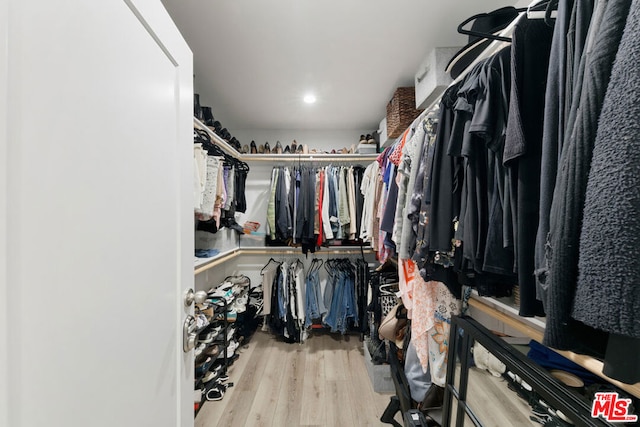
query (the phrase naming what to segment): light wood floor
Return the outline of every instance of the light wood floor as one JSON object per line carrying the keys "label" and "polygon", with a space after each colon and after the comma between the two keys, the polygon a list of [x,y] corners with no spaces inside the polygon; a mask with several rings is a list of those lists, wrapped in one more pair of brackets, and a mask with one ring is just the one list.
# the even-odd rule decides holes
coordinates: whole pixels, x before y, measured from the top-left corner
{"label": "light wood floor", "polygon": [[233,426],[276,426],[281,427],[304,426],[386,426],[378,420],[389,402],[390,395],[374,392],[364,364],[363,345],[357,336],[340,337],[325,333],[314,335],[303,344],[287,344],[279,341],[269,334],[258,331],[249,344],[240,349],[240,357],[230,369],[229,376],[235,387],[229,388],[222,401],[205,403],[195,420],[195,427]]}

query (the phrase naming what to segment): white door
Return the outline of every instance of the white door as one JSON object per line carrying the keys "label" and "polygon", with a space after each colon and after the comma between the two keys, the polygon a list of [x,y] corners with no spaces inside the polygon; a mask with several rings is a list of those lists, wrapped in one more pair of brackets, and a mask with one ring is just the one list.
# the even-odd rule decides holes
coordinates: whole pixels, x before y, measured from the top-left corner
{"label": "white door", "polygon": [[188,426],[193,424],[193,354],[183,354],[181,323],[188,311],[182,304],[182,292],[193,284],[192,247],[192,54],[158,0],[0,0],[0,287],[0,425],[14,427],[49,426]]}

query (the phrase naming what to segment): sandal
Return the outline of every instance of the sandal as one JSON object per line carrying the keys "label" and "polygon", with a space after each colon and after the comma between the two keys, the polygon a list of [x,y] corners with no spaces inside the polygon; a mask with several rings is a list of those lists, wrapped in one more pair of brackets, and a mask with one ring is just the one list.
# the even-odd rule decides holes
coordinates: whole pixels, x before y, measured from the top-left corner
{"label": "sandal", "polygon": [[207,401],[217,401],[221,400],[224,396],[224,389],[221,387],[214,387],[212,388],[206,392],[205,396]]}

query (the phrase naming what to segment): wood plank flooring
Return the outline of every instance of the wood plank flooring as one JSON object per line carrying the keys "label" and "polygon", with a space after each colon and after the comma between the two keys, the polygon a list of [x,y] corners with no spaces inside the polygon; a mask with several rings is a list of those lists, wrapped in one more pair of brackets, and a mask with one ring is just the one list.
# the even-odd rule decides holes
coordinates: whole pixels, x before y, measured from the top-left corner
{"label": "wood plank flooring", "polygon": [[378,420],[389,402],[390,395],[374,392],[365,367],[362,344],[357,336],[342,337],[322,332],[313,334],[304,344],[288,344],[281,342],[269,334],[258,331],[249,344],[240,349],[240,357],[230,369],[229,376],[235,387],[229,388],[222,401],[205,403],[195,420],[195,427],[228,426],[232,427],[249,426],[331,426],[386,426]]}

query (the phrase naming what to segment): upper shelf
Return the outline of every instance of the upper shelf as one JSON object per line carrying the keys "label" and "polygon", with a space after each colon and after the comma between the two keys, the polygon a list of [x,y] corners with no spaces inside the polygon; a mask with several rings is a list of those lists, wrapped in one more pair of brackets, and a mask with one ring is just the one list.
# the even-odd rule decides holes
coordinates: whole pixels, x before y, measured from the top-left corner
{"label": "upper shelf", "polygon": [[309,154],[241,154],[240,157],[243,161],[250,162],[256,162],[265,161],[273,163],[274,162],[357,162],[370,163],[377,159],[378,154],[338,154],[316,153],[311,153]]}
{"label": "upper shelf", "polygon": [[243,154],[238,151],[200,121],[194,117],[194,127],[207,132],[213,142],[221,148],[225,152],[231,156],[245,162],[307,162],[346,162],[357,163],[355,162],[369,163],[376,160],[378,154],[338,154],[320,153],[298,154]]}

